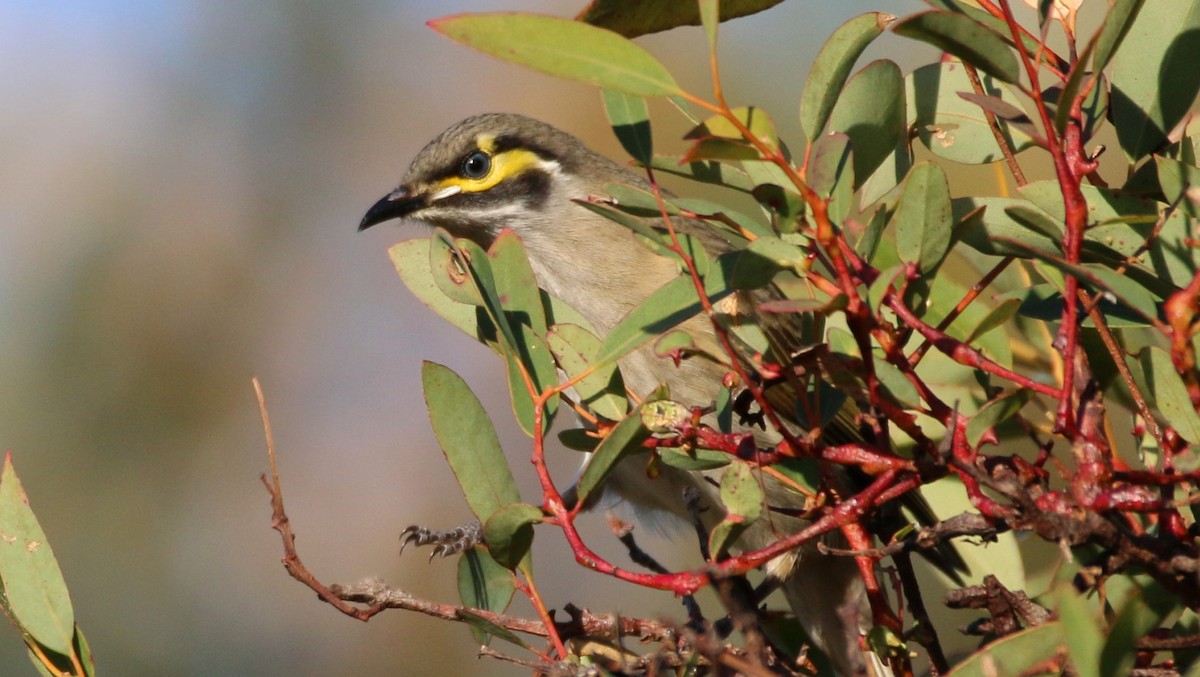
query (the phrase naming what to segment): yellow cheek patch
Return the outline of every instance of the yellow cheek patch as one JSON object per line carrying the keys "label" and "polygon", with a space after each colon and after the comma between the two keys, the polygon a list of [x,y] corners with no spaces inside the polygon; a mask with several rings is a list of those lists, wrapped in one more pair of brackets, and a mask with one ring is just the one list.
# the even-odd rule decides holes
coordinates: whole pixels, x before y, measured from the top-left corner
{"label": "yellow cheek patch", "polygon": [[544,166],[547,162],[531,151],[520,149],[513,149],[491,156],[491,165],[489,173],[482,178],[472,179],[459,176],[452,176],[438,182],[437,188],[459,187],[462,192],[482,192],[490,189],[502,182],[517,176],[530,169]]}

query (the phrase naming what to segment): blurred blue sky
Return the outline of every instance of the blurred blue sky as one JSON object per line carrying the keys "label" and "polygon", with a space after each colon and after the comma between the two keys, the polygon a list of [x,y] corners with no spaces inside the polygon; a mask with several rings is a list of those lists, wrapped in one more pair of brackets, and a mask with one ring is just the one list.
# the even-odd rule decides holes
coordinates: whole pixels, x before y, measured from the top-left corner
{"label": "blurred blue sky", "polygon": [[[71,584],[77,615],[105,675],[284,675],[522,673],[494,663],[478,664],[466,629],[395,612],[364,625],[339,616],[285,576],[259,475],[267,466],[249,377],[261,377],[271,407],[289,507],[305,562],[324,580],[348,582],[372,575],[431,599],[454,600],[454,564],[396,557],[398,532],[412,522],[451,527],[469,516],[428,429],[419,389],[419,362],[427,358],[453,366],[487,399],[528,497],[536,496],[521,437],[510,422],[499,367],[486,351],[444,325],[409,296],[389,266],[387,245],[423,233],[411,225],[354,233],[362,211],[394,186],[413,154],[441,129],[469,114],[503,109],[542,117],[620,158],[593,89],[518,70],[459,47],[426,29],[423,22],[450,12],[519,9],[574,15],[583,2],[146,2],[0,3],[0,376],[0,446],[9,449]],[[800,88],[822,39],[847,18],[876,7],[899,15],[917,9],[916,2],[793,2],[722,27],[723,65],[731,101],[764,105],[787,135],[796,136]],[[678,611],[669,595],[648,595],[574,568],[562,542],[548,532],[538,545],[539,567],[568,574],[542,579],[550,602],[650,614]],[[708,92],[703,37],[696,28],[641,39],[691,89]],[[0,674],[34,674],[12,631],[0,633]],[[931,55],[885,35],[867,58],[895,57],[906,70]],[[660,149],[677,151],[682,122],[656,107]],[[619,559],[598,515],[589,526],[600,550]],[[565,476],[578,458],[564,453],[557,463]]]}

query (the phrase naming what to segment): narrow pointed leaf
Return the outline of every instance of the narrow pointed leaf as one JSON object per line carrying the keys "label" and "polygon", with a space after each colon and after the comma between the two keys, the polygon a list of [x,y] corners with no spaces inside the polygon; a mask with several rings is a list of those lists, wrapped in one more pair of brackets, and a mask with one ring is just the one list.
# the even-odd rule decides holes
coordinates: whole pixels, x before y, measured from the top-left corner
{"label": "narrow pointed leaf", "polygon": [[638,96],[669,96],[683,93],[673,77],[659,61],[644,49],[612,31],[568,19],[532,14],[490,13],[486,14],[460,14],[430,21],[428,25],[448,38],[502,60],[527,67],[540,72]]}
{"label": "narrow pointed leaf", "polygon": [[971,418],[967,428],[967,440],[972,447],[978,444],[983,435],[1000,423],[1017,414],[1030,398],[1030,391],[1023,389],[1017,389],[1004,394],[988,402]]}
{"label": "narrow pointed leaf", "polygon": [[33,640],[57,653],[68,656],[73,654],[72,642],[75,632],[73,609],[66,584],[45,534],[32,510],[21,483],[13,468],[11,454],[6,454],[0,481],[0,581],[3,585],[3,604],[10,619]]}
{"label": "narrow pointed leaf", "polygon": [[[702,309],[692,278],[681,275],[662,286],[628,313],[609,333],[605,338],[595,361],[597,365],[603,365],[611,361],[617,360],[699,313]],[[705,289],[714,303],[732,292],[727,286],[720,266],[714,265],[705,280]],[[733,265],[739,252],[719,257],[725,264]]]}
{"label": "narrow pointed leaf", "polygon": [[716,161],[704,161],[686,162],[681,157],[663,156],[657,156],[651,161],[650,166],[657,170],[688,178],[700,182],[723,186],[744,192],[750,192],[754,187],[754,183],[750,181],[745,172],[729,164]]}
{"label": "narrow pointed leaf", "polygon": [[614,132],[625,151],[639,163],[646,164],[652,162],[653,148],[648,109],[645,99],[605,88],[602,93],[606,113]]}
{"label": "narrow pointed leaf", "polygon": [[494,428],[482,405],[461,377],[445,366],[427,361],[422,364],[422,381],[425,399],[435,435],[474,515],[483,522],[504,505],[520,502],[520,495],[504,455]]}
{"label": "narrow pointed leaf", "polygon": [[[630,2],[626,0],[594,0],[578,15],[578,20],[609,29],[630,38],[683,26],[697,26],[703,24],[696,0],[656,0],[652,2]],[[760,12],[779,4],[783,0],[722,0],[719,4],[719,20],[724,21]]]}
{"label": "narrow pointed leaf", "polygon": [[1093,61],[1091,70],[1095,72],[1103,71],[1123,42],[1145,0],[1113,0],[1110,4],[1109,10],[1102,27],[1096,37]]}
{"label": "narrow pointed leaf", "polygon": [[602,342],[595,335],[575,325],[557,325],[547,334],[547,343],[567,377],[574,378],[591,368],[591,374],[580,380],[574,387],[584,405],[609,420],[620,420],[628,410],[623,381],[614,363],[594,370],[593,366],[595,357],[599,351]]}
{"label": "narrow pointed leaf", "polygon": [[578,500],[582,502],[601,486],[617,463],[624,459],[628,455],[643,449],[641,445],[650,435],[643,422],[642,411],[649,404],[666,398],[666,388],[661,388],[647,396],[641,405],[618,423],[600,443],[584,468],[576,485]]}
{"label": "narrow pointed leaf", "polygon": [[1167,422],[1176,429],[1183,438],[1193,443],[1200,443],[1200,416],[1192,404],[1186,388],[1176,370],[1168,353],[1157,347],[1149,346],[1140,353],[1139,358],[1144,376],[1146,389]]}
{"label": "narrow pointed leaf", "polygon": [[895,33],[929,43],[991,75],[1010,83],[1018,83],[1020,71],[1017,59],[1009,45],[999,34],[962,14],[947,12],[932,11],[915,15],[902,20],[892,28]]}
{"label": "narrow pointed leaf", "polygon": [[[458,560],[457,581],[460,598],[465,607],[482,609],[499,613],[507,608],[515,592],[515,586],[512,573],[497,563],[485,548],[477,546],[465,551]],[[488,634],[472,625],[472,630],[478,642],[485,645],[488,640]]]}

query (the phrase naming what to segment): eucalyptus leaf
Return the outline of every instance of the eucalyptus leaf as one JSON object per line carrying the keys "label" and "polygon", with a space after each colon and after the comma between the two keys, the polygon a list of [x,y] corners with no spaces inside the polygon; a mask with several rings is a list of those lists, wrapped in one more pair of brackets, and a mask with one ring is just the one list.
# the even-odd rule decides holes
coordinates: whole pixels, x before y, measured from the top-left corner
{"label": "eucalyptus leaf", "polygon": [[1190,109],[1200,88],[1200,39],[1200,1],[1180,0],[1175,2],[1150,2],[1141,7],[1126,33],[1122,49],[1116,53],[1112,74],[1112,118],[1119,142],[1129,160],[1134,163],[1165,145],[1168,134]]}
{"label": "eucalyptus leaf", "polygon": [[0,476],[0,557],[0,581],[3,585],[2,603],[9,618],[25,636],[56,653],[69,656],[74,654],[75,618],[66,583],[46,536],[30,506],[28,498],[13,466],[11,454],[6,454]]}
{"label": "eucalyptus leaf", "polygon": [[502,506],[520,501],[519,493],[491,421],[477,398],[460,376],[445,366],[426,361],[422,365],[422,381],[424,393],[434,433],[474,515],[483,523]]}
{"label": "eucalyptus leaf", "polygon": [[643,449],[642,444],[650,435],[643,422],[642,411],[649,404],[664,399],[668,394],[663,387],[646,397],[638,408],[618,422],[600,443],[586,464],[576,485],[578,500],[583,502],[602,485],[617,464],[631,454]]}
{"label": "eucalyptus leaf", "polygon": [[528,566],[522,563],[529,554],[533,538],[533,525],[541,522],[544,518],[541,510],[535,506],[523,503],[513,503],[503,506],[487,519],[484,525],[485,540],[488,550],[495,562],[506,569],[513,570],[520,566]]}
{"label": "eucalyptus leaf", "polygon": [[[681,276],[673,279],[652,293],[616,324],[605,338],[595,362],[598,366],[621,358],[655,338],[698,314],[702,308],[692,279],[688,276]],[[734,266],[741,252],[731,252],[720,257],[704,280],[705,291],[712,302],[716,302],[733,291],[726,285],[723,268]]]}
{"label": "eucalyptus leaf", "polygon": [[580,327],[568,324],[554,326],[545,338],[560,367],[571,378],[590,372],[587,376],[579,380],[574,387],[584,405],[609,420],[618,420],[624,416],[628,407],[623,380],[614,363],[602,368],[594,368],[594,359],[602,343],[595,335]]}
{"label": "eucalyptus leaf", "polygon": [[[421,302],[455,327],[474,338],[482,338],[476,305],[457,301],[445,295],[434,279],[431,271],[430,250],[431,238],[417,238],[396,244],[387,251],[399,276],[406,286]],[[494,335],[494,329],[489,328],[488,333]]]}
{"label": "eucalyptus leaf", "polygon": [[[905,78],[908,127],[915,130],[920,141],[939,157],[969,164],[983,164],[1002,160],[1003,156],[982,109],[976,104],[962,98],[961,94],[974,91],[963,64],[956,62],[942,62],[919,67]],[[1020,103],[1010,88],[987,74],[980,74],[980,82],[986,96],[1015,107]],[[1007,144],[1015,153],[1034,144],[1029,135],[1004,120],[998,120],[998,125]]]}
{"label": "eucalyptus leaf", "polygon": [[564,18],[531,14],[505,13],[468,14],[454,15],[430,21],[428,25],[436,31],[455,41],[504,61],[524,66],[540,72],[636,96],[669,96],[683,94],[682,90],[664,66],[646,50],[612,31]]}
{"label": "eucalyptus leaf", "polygon": [[855,190],[881,165],[904,135],[906,118],[903,76],[898,66],[887,59],[871,62],[847,81],[830,114],[828,127],[831,131],[844,133],[849,136],[853,153],[853,173]]}
{"label": "eucalyptus leaf", "polygon": [[883,13],[871,12],[853,18],[838,28],[825,43],[814,60],[804,87],[800,105],[800,121],[810,142],[816,139],[823,131],[830,114],[841,93],[854,64],[865,49],[895,17]]}
{"label": "eucalyptus leaf", "polygon": [[643,164],[649,163],[653,155],[653,145],[646,99],[607,89],[602,92],[605,110],[614,132],[622,146],[635,160]]}
{"label": "eucalyptus leaf", "polygon": [[991,642],[957,664],[947,677],[992,677],[996,675],[1013,675],[1026,674],[1030,668],[1044,663],[1056,657],[1065,644],[1065,630],[1060,621],[1050,621],[1034,627],[1018,631]]}
{"label": "eucalyptus leaf", "polygon": [[939,166],[929,162],[922,162],[913,167],[903,184],[900,198],[892,218],[892,223],[896,233],[897,253],[903,263],[917,264],[922,273],[929,273],[938,267],[949,248],[952,226],[954,222],[948,180]]}
{"label": "eucalyptus leaf", "polygon": [[1020,73],[1019,64],[1010,46],[1000,34],[964,15],[950,12],[932,11],[908,17],[895,24],[892,32],[929,43],[1006,82],[1015,83],[1019,81]]}
{"label": "eucalyptus leaf", "polygon": [[1026,389],[1015,389],[991,400],[986,404],[973,416],[968,424],[966,433],[968,442],[972,447],[978,445],[984,434],[999,424],[1017,414],[1030,398],[1031,392]]}
{"label": "eucalyptus leaf", "polygon": [[[630,38],[671,29],[680,26],[701,26],[701,15],[696,0],[656,0],[652,2],[630,2],[626,0],[592,0],[576,19],[609,29]],[[724,21],[760,12],[774,6],[783,0],[722,0],[719,4],[719,20]]]}
{"label": "eucalyptus leaf", "polygon": [[[511,573],[496,562],[485,548],[476,546],[463,552],[458,562],[457,579],[460,598],[464,606],[501,613],[507,608],[516,590],[515,584]],[[487,634],[478,628],[472,627],[478,642],[485,645],[488,640]]]}
{"label": "eucalyptus leaf", "polygon": [[654,169],[705,183],[723,186],[744,192],[749,192],[754,188],[754,184],[748,177],[745,172],[730,164],[717,161],[703,161],[685,162],[681,157],[655,156],[649,165]]}
{"label": "eucalyptus leaf", "polygon": [[1144,386],[1152,398],[1167,423],[1174,427],[1183,438],[1194,444],[1200,442],[1200,417],[1192,403],[1187,390],[1174,366],[1170,356],[1167,352],[1155,346],[1148,346],[1141,351],[1139,359],[1144,377]]}

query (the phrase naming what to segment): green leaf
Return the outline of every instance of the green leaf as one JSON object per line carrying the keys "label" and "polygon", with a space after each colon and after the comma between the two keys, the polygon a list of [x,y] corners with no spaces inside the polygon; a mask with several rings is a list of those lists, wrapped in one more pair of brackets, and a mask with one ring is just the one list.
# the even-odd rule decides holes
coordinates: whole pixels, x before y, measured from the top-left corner
{"label": "green leaf", "polygon": [[991,643],[967,657],[948,673],[946,677],[991,677],[995,675],[1013,675],[1028,674],[1027,669],[1051,660],[1065,644],[1065,632],[1061,622],[1053,621],[1013,633]]}
{"label": "green leaf", "polygon": [[[751,137],[771,148],[778,147],[779,137],[774,124],[769,115],[762,109],[755,107],[740,107],[730,110],[733,116],[747,131]],[[750,141],[736,125],[724,115],[712,116],[688,132],[684,138],[690,140],[724,139],[747,143]]]}
{"label": "green leaf", "polygon": [[[484,334],[480,327],[476,305],[453,300],[444,293],[435,281],[431,271],[430,238],[419,238],[397,243],[387,251],[400,278],[407,287],[422,303],[451,324],[473,338],[482,339]],[[486,333],[494,335],[494,328],[489,328]],[[441,249],[448,254],[449,248]]]}
{"label": "green leaf", "polygon": [[649,163],[653,156],[652,136],[646,99],[607,89],[602,92],[606,114],[614,132],[625,151],[636,160],[643,164]]}
{"label": "green leaf", "polygon": [[880,272],[873,283],[868,287],[867,300],[868,304],[873,311],[879,308],[887,292],[901,276],[904,270],[902,266],[894,266]]}
{"label": "green leaf", "polygon": [[829,199],[828,214],[835,224],[842,224],[853,206],[853,155],[850,148],[850,140],[847,135],[840,133],[831,133],[820,137],[813,143],[809,161],[808,179],[810,187],[823,197]]}
{"label": "green leaf", "polygon": [[708,184],[720,185],[744,192],[749,192],[753,189],[755,184],[749,179],[745,172],[729,164],[716,161],[702,161],[686,162],[681,157],[667,156],[658,156],[652,159],[650,166],[654,169]]}
{"label": "green leaf", "polygon": [[[1143,585],[1135,578],[1125,578],[1131,584],[1130,593],[1111,624],[1109,635],[1099,657],[1102,677],[1122,677],[1129,674],[1136,658],[1136,643],[1157,627],[1168,614],[1179,608],[1180,599],[1149,580]],[[1121,601],[1117,598],[1112,600],[1115,607]]]}
{"label": "green leaf", "polygon": [[[1112,269],[1137,252],[1136,265],[1126,269],[1126,274],[1159,296],[1164,296],[1173,291],[1171,285],[1184,286],[1190,282],[1198,266],[1196,249],[1191,246],[1192,228],[1184,214],[1176,212],[1156,230],[1156,223],[1160,218],[1160,204],[1118,191],[1083,185],[1080,189],[1087,203],[1089,227],[1085,233],[1084,261],[1103,263]],[[1021,194],[1061,223],[1064,212],[1062,193],[1056,181],[1037,181],[1020,188]],[[1157,239],[1144,251],[1143,246],[1151,236]]]}
{"label": "green leaf", "polygon": [[693,448],[686,450],[675,448],[662,448],[656,451],[660,459],[665,465],[683,470],[696,471],[711,470],[729,465],[734,460],[731,455],[721,451],[698,448]]}
{"label": "green leaf", "polygon": [[921,399],[915,385],[894,365],[885,361],[877,354],[874,364],[877,376],[885,392],[897,403],[904,407],[914,408],[920,405]]}
{"label": "green leaf", "polygon": [[853,160],[854,188],[858,188],[890,154],[903,137],[906,119],[903,77],[898,66],[889,60],[878,60],[869,64],[849,79],[831,111],[828,126],[831,131],[845,133],[850,137]]}
{"label": "green leaf", "polygon": [[1160,156],[1155,156],[1155,162],[1157,166],[1157,176],[1164,195],[1170,204],[1177,204],[1179,209],[1184,213],[1193,218],[1200,218],[1200,168],[1171,159]]}
{"label": "green leaf", "polygon": [[1139,358],[1144,376],[1146,389],[1151,395],[1164,420],[1176,429],[1181,436],[1192,443],[1200,443],[1200,417],[1192,403],[1187,390],[1173,364],[1170,355],[1159,347],[1149,346],[1140,351]]}
{"label": "green leaf", "polygon": [[709,552],[715,558],[721,557],[748,526],[760,517],[763,505],[764,495],[757,476],[747,463],[737,462],[729,465],[722,475],[720,486],[720,499],[728,514],[711,530],[709,541]]}
{"label": "green leaf", "polygon": [[[607,366],[592,370],[591,374],[577,382],[574,389],[584,404],[593,411],[610,420],[621,420],[628,408],[623,381],[616,365],[611,363]],[[554,354],[559,365],[570,378],[575,378],[592,367],[602,341],[593,334],[575,325],[556,325],[547,335],[547,344]]]}
{"label": "green leaf", "polygon": [[1030,391],[1023,389],[1017,389],[1005,393],[984,405],[971,419],[967,428],[967,440],[972,447],[978,445],[984,434],[999,424],[1017,414],[1030,398]]}
{"label": "green leaf", "polygon": [[891,220],[896,233],[897,253],[901,261],[918,265],[922,273],[928,273],[936,269],[944,257],[949,247],[953,217],[948,182],[944,173],[939,166],[930,162],[921,162],[914,167],[904,181],[901,196]]}
{"label": "green leaf", "polygon": [[1009,83],[1019,82],[1020,71],[1017,59],[1008,43],[996,32],[964,15],[950,12],[931,11],[904,18],[892,28],[895,33],[932,44],[985,72]]}
{"label": "green leaf", "polygon": [[[533,333],[532,329],[522,324],[515,327],[517,337],[514,349],[502,344],[501,356],[505,359],[507,383],[515,419],[527,436],[534,437],[534,396],[526,382],[525,375],[529,374],[534,391],[539,393],[546,388],[556,384],[558,376],[553,357],[544,338]],[[542,424],[543,432],[549,429],[557,412],[558,398],[550,398],[545,405]]]}
{"label": "green leaf", "polygon": [[455,614],[462,619],[472,628],[473,632],[497,637],[527,650],[534,650],[519,635],[479,615],[459,608]]}
{"label": "green leaf", "polygon": [[[515,592],[515,584],[511,573],[496,562],[485,548],[476,546],[463,552],[458,562],[457,579],[459,594],[464,606],[501,613],[507,608]],[[487,634],[473,626],[477,642],[485,645],[488,641]]]}
{"label": "green leaf", "polygon": [[1010,256],[1029,257],[1032,250],[1051,252],[1058,250],[1055,241],[1016,222],[1006,213],[1008,208],[1021,205],[1026,206],[1032,205],[1028,201],[1008,198],[972,197],[953,198],[951,202],[956,223],[954,236],[981,253],[997,256]]}
{"label": "green leaf", "polygon": [[987,314],[970,333],[966,342],[971,343],[993,330],[1001,327],[1008,323],[1017,312],[1022,302],[1015,298],[1010,298],[1000,302],[997,306],[989,310]]}
{"label": "green leaf", "polygon": [[[1008,43],[1009,28],[1004,18],[995,16],[979,8],[961,0],[925,0],[929,5],[968,17],[1001,35]],[[1037,34],[1031,35],[1021,34],[1021,40],[1029,54],[1036,54],[1041,47]],[[1067,64],[1063,64],[1064,69]]]}
{"label": "green leaf", "polygon": [[501,301],[503,311],[510,324],[523,324],[531,328],[536,336],[545,336],[547,324],[539,288],[522,241],[512,230],[503,230],[489,248],[487,254],[490,260],[497,296]]}
{"label": "green leaf", "polygon": [[1103,71],[1124,40],[1137,15],[1141,10],[1144,0],[1111,0],[1108,12],[1101,29],[1095,37],[1095,48],[1091,71],[1096,72]]}
{"label": "green leaf", "polygon": [[855,62],[866,48],[895,17],[887,14],[872,12],[855,17],[838,28],[824,44],[814,61],[804,87],[799,113],[801,124],[810,143],[821,134],[838,99]]}
{"label": "green leaf", "polygon": [[1122,50],[1116,54],[1112,75],[1112,119],[1121,146],[1130,162],[1135,162],[1164,145],[1168,134],[1190,109],[1200,88],[1200,41],[1196,38],[1200,29],[1200,0],[1181,0],[1174,2],[1150,2],[1141,8],[1128,31]]}
{"label": "green leaf", "polygon": [[10,453],[5,455],[0,481],[0,555],[0,581],[3,585],[3,605],[8,616],[28,638],[57,653],[67,656],[72,655],[75,624],[72,606],[66,584],[45,534],[29,504],[28,498],[16,473]]}
{"label": "green leaf", "polygon": [[855,251],[866,260],[877,267],[880,263],[876,258],[880,239],[890,218],[890,211],[883,207],[879,207],[872,216],[859,240],[855,245]]}
{"label": "green leaf", "polygon": [[[658,289],[629,312],[607,335],[595,360],[596,365],[603,365],[621,358],[664,333],[698,314],[702,308],[692,279],[688,276],[681,276],[673,279]],[[717,260],[724,265],[714,265],[705,278],[705,290],[712,302],[716,302],[728,295],[731,291],[727,285],[721,268],[725,265],[733,265],[741,252],[733,252],[722,256]]]}
{"label": "green leaf", "polygon": [[630,454],[642,449],[642,443],[651,435],[643,423],[642,410],[649,404],[665,398],[666,392],[665,388],[661,388],[647,396],[640,406],[619,422],[599,444],[585,466],[577,483],[578,500],[582,503],[603,483],[617,463]]}
{"label": "green leaf", "polygon": [[[534,395],[557,382],[557,374],[551,353],[545,345],[544,336],[546,323],[542,297],[520,239],[509,230],[501,234],[487,253],[478,244],[465,238],[449,242],[449,234],[439,229],[435,234],[436,241],[454,247],[451,267],[458,261],[469,261],[467,278],[476,289],[480,303],[492,325],[498,329],[499,349],[506,362],[508,384],[516,421],[529,436],[534,434]],[[551,399],[546,404],[542,421],[543,429],[548,429],[557,409],[557,399]]]}
{"label": "green leaf", "polygon": [[722,504],[728,512],[742,517],[749,521],[757,520],[761,515],[765,498],[759,478],[749,464],[741,461],[730,465],[722,475],[720,483],[720,496]]}
{"label": "green leaf", "polygon": [[[918,67],[905,78],[908,128],[915,130],[920,141],[938,157],[969,164],[983,164],[1003,160],[1003,154],[992,133],[983,110],[978,105],[962,98],[958,93],[974,91],[963,64],[956,62],[942,62]],[[987,74],[979,74],[984,94],[1014,106],[1019,105],[1019,101],[1010,88]],[[1001,119],[997,121],[1005,140],[1015,153],[1032,145],[1032,139],[1024,132]]]}
{"label": "green leaf", "polygon": [[720,21],[720,0],[699,0],[698,5],[701,22],[705,32],[709,53],[711,58],[715,59],[717,47],[718,25]]}
{"label": "green leaf", "polygon": [[481,404],[462,378],[445,366],[427,361],[422,363],[422,381],[425,399],[435,435],[474,515],[483,522],[503,506],[520,501],[520,495],[492,424]]}
{"label": "green leaf", "polygon": [[[448,232],[436,228],[429,242],[429,261],[428,265],[432,279],[439,290],[448,298],[457,303],[466,304],[482,308],[485,304],[477,285],[473,282],[471,272],[468,268],[453,237]],[[476,244],[474,248],[482,252]]]}
{"label": "green leaf", "polygon": [[450,39],[504,61],[524,66],[540,72],[636,96],[670,96],[684,93],[666,68],[647,51],[618,34],[608,30],[563,18],[530,14],[504,13],[460,14],[430,21],[429,26]]}
{"label": "green leaf", "polygon": [[[656,0],[652,2],[630,2],[626,0],[594,0],[577,16],[578,20],[609,29],[630,38],[671,29],[680,26],[701,26],[701,17],[696,0]],[[782,0],[722,0],[719,4],[719,21],[725,21],[763,11],[777,4]]]}
{"label": "green leaf", "polygon": [[[1073,69],[1066,84],[1062,86],[1054,85],[1043,91],[1043,98],[1049,112],[1054,118],[1055,128],[1059,134],[1064,133],[1071,114],[1071,104],[1078,95],[1086,79],[1090,83],[1094,78],[1098,78],[1080,105],[1083,124],[1083,137],[1085,141],[1091,138],[1107,113],[1109,104],[1109,87],[1106,78],[1101,74],[1086,72],[1081,68]],[[1086,52],[1079,57],[1084,62],[1089,56]]]}
{"label": "green leaf", "polygon": [[728,282],[733,289],[744,290],[757,289],[770,283],[780,270],[791,270],[800,274],[807,257],[804,251],[795,245],[775,237],[766,236],[754,239],[738,258]]}
{"label": "green leaf", "polygon": [[1030,250],[1029,255],[1038,260],[1047,264],[1060,271],[1074,276],[1082,283],[1094,290],[1109,294],[1131,311],[1143,317],[1149,322],[1156,320],[1158,303],[1147,289],[1131,278],[1104,267],[1072,264],[1056,255],[1040,251]]}
{"label": "green leaf", "polygon": [[1096,617],[1084,599],[1069,585],[1063,585],[1058,588],[1058,609],[1059,617],[1063,624],[1071,629],[1065,636],[1071,662],[1078,677],[1101,677],[1100,655],[1104,644],[1104,637]]}
{"label": "green leaf", "polygon": [[487,519],[484,526],[485,540],[489,552],[498,565],[511,570],[516,569],[529,554],[533,538],[533,525],[542,522],[544,518],[542,511],[535,506],[523,503],[513,503],[501,507]]}

